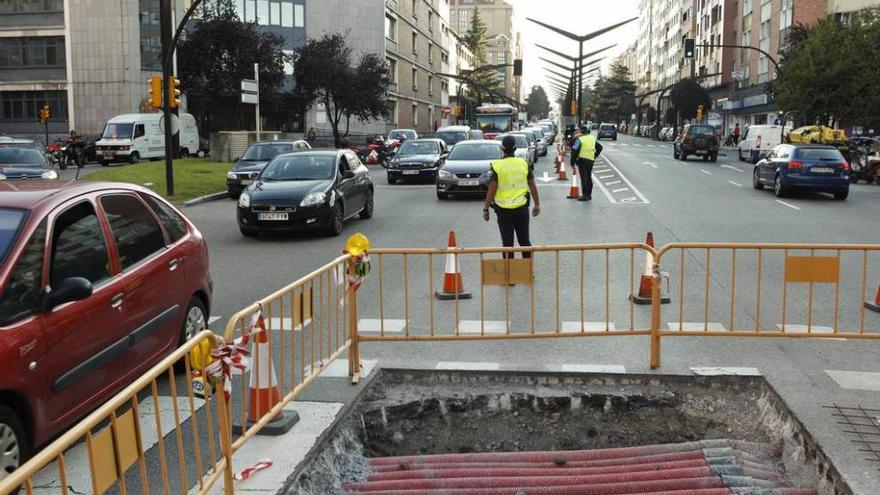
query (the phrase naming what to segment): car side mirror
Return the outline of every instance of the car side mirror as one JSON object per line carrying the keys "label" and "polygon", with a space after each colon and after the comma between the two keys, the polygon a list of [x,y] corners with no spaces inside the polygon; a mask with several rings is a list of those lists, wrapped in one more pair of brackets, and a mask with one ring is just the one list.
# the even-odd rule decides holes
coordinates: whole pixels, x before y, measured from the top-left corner
{"label": "car side mirror", "polygon": [[251,180],[255,180],[259,178],[260,172],[252,172],[248,175]]}
{"label": "car side mirror", "polygon": [[233,159],[233,163],[236,163],[240,161],[240,157],[236,157]]}
{"label": "car side mirror", "polygon": [[351,179],[355,177],[355,173],[353,171],[349,170],[345,170],[344,172],[343,170],[342,177],[344,179]]}
{"label": "car side mirror", "polygon": [[65,303],[86,299],[92,295],[93,289],[91,282],[85,278],[79,277],[70,277],[60,282],[56,288],[44,291],[41,299],[40,308],[40,312],[48,312]]}

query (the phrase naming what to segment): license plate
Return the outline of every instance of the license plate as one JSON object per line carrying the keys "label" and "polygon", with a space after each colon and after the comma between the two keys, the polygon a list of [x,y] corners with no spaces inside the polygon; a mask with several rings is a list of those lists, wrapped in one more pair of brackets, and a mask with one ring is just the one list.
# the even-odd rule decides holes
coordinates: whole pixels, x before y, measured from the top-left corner
{"label": "license plate", "polygon": [[114,154],[111,152],[104,152],[103,154],[104,158],[113,158]]}
{"label": "license plate", "polygon": [[826,167],[814,167],[809,170],[814,173],[825,174],[830,174],[835,172],[835,169]]}
{"label": "license plate", "polygon": [[402,173],[404,175],[417,175],[421,172],[418,170],[403,170]]}
{"label": "license plate", "polygon": [[696,151],[697,156],[698,155],[702,155],[707,153],[707,152],[703,150],[700,150]]}
{"label": "license plate", "polygon": [[243,179],[240,181],[242,186],[248,186],[253,183],[253,181],[249,179]]}
{"label": "license plate", "polygon": [[479,186],[480,182],[479,180],[459,180],[457,184],[460,186],[470,187],[475,186]]}
{"label": "license plate", "polygon": [[287,221],[289,218],[288,213],[259,213],[257,218],[261,221]]}

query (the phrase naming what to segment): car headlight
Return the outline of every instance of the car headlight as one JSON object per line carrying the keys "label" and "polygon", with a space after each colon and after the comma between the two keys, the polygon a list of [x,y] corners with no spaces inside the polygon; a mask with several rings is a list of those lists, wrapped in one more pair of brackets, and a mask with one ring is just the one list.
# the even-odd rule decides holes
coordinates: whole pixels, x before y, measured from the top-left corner
{"label": "car headlight", "polygon": [[0,180],[6,180],[6,178],[5,174],[0,173]]}
{"label": "car headlight", "polygon": [[323,192],[315,192],[307,195],[300,203],[300,207],[305,207],[314,206],[323,203],[326,199],[327,195]]}
{"label": "car headlight", "polygon": [[237,179],[237,175],[232,171],[229,171],[227,174],[227,179]]}
{"label": "car headlight", "polygon": [[388,168],[396,169],[397,167],[398,169],[399,163],[395,161],[391,161],[390,163],[389,161]]}
{"label": "car headlight", "polygon": [[437,166],[438,165],[437,162],[433,161],[426,161],[423,163],[423,167],[425,167],[432,168]]}
{"label": "car headlight", "polygon": [[238,205],[243,208],[249,208],[251,203],[249,194],[246,193],[242,193],[239,198]]}
{"label": "car headlight", "polygon": [[41,173],[41,178],[44,179],[53,180],[58,178],[58,173],[53,170],[49,170]]}
{"label": "car headlight", "polygon": [[454,174],[448,171],[442,169],[438,171],[438,175],[440,178],[444,178],[448,179],[453,178]]}

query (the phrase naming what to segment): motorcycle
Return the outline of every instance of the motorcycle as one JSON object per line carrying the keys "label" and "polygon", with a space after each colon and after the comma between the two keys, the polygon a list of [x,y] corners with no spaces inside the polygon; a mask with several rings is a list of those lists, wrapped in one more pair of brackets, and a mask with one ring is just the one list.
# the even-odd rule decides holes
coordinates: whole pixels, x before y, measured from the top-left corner
{"label": "motorcycle", "polygon": [[848,159],[851,169],[850,182],[855,184],[862,180],[869,184],[874,183],[880,184],[880,143],[860,143],[851,141],[849,148]]}
{"label": "motorcycle", "polygon": [[83,146],[79,141],[66,140],[60,143],[56,143],[57,151],[52,152],[52,156],[61,170],[66,170],[70,164],[75,164],[79,169],[83,168],[85,164]]}

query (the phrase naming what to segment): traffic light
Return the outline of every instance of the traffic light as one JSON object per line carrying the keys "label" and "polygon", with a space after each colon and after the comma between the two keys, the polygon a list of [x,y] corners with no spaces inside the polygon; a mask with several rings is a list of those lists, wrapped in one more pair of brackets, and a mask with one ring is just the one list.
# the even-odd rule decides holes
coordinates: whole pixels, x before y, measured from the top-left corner
{"label": "traffic light", "polygon": [[685,50],[684,57],[687,59],[693,59],[695,56],[695,38],[685,38],[684,41],[684,52]]}
{"label": "traffic light", "polygon": [[455,115],[458,119],[462,118],[463,114],[463,109],[461,105],[456,105],[455,111]]}
{"label": "traffic light", "polygon": [[180,80],[173,75],[169,77],[168,86],[168,95],[169,103],[171,108],[178,108],[180,105],[180,98],[181,92],[179,88],[180,86]]}
{"label": "traffic light", "polygon": [[513,68],[514,76],[518,77],[523,75],[523,60],[521,59],[515,59],[514,61]]}
{"label": "traffic light", "polygon": [[586,121],[590,120],[591,112],[591,110],[589,106],[587,106],[584,111],[584,116],[583,120]]}
{"label": "traffic light", "polygon": [[575,100],[571,100],[570,105],[570,110],[569,114],[573,116],[577,116],[577,104]]}
{"label": "traffic light", "polygon": [[704,105],[698,105],[696,117],[697,122],[702,122],[703,118]]}
{"label": "traffic light", "polygon": [[158,109],[162,107],[162,80],[161,76],[155,75],[150,77],[148,81],[149,83],[150,106],[154,109]]}
{"label": "traffic light", "polygon": [[46,124],[50,120],[51,116],[51,111],[49,106],[46,104],[41,107],[39,111],[39,117],[40,123]]}

